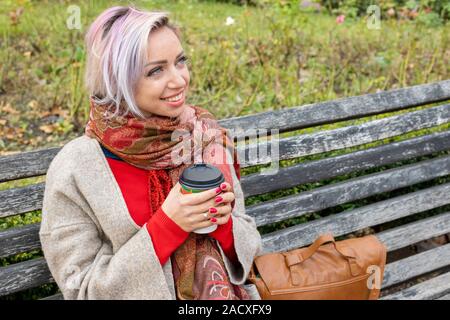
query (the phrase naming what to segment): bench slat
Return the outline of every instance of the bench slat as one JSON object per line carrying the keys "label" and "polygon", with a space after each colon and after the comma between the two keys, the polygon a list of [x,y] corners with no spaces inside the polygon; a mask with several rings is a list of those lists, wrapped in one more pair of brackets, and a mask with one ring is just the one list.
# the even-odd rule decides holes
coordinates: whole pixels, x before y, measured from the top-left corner
{"label": "bench slat", "polygon": [[40,223],[32,224],[14,228],[11,228],[4,231],[0,232],[0,258],[11,256],[16,254],[33,250],[41,248],[41,245],[39,235]]}
{"label": "bench slat", "polygon": [[[337,129],[288,138],[280,139],[279,152],[281,160],[288,159],[330,151],[363,144],[417,130],[442,124],[450,121],[450,106],[448,104],[368,122],[361,125],[355,125]],[[19,153],[19,154],[0,157],[0,182],[41,175],[45,173],[52,159],[61,148],[57,147],[51,149]],[[270,155],[264,158],[249,159],[249,154],[256,153],[258,145],[242,146],[237,147],[242,168],[259,164],[266,164],[272,161]],[[276,128],[277,119],[270,128]],[[328,116],[334,112],[323,113],[323,116]],[[299,117],[303,118],[303,113],[299,110]],[[253,127],[254,122],[250,127],[243,127],[247,129]]]}
{"label": "bench slat", "polygon": [[16,154],[0,157],[0,182],[21,179],[21,178],[39,176],[45,174],[52,160],[62,147],[54,147],[35,151],[23,152]]}
{"label": "bench slat", "polygon": [[62,294],[63,293],[59,293],[40,299],[41,300],[64,300],[64,298]]}
{"label": "bench slat", "polygon": [[450,265],[450,243],[438,247],[394,262],[387,265],[385,269],[385,276],[382,284],[382,288],[386,288],[393,285],[397,284],[421,275]]}
{"label": "bench slat", "polygon": [[[306,214],[311,213],[385,192],[390,191],[450,174],[450,156],[444,156],[431,159],[412,164],[346,180],[341,182],[330,184],[297,194],[271,200],[262,203],[247,207],[246,213],[255,218],[257,226],[261,226],[291,218],[302,216]],[[392,220],[388,215],[385,219]]]}
{"label": "bench slat", "polygon": [[380,224],[408,216],[442,206],[450,203],[450,197],[448,197],[450,190],[450,183],[447,183],[386,200],[377,202],[357,209],[349,210],[333,215],[266,234],[262,235],[263,247],[263,252],[273,252],[292,249],[310,244],[322,233],[331,232],[336,237],[350,233],[371,226]]}
{"label": "bench slat", "polygon": [[6,217],[19,214],[42,209],[42,205],[45,186],[44,182],[33,184],[28,186],[4,190],[0,192],[0,218]]}
{"label": "bench slat", "polygon": [[256,123],[258,128],[277,128],[282,132],[290,131],[303,128],[340,121],[399,110],[430,103],[444,101],[450,99],[450,80],[443,81],[376,93],[344,98],[340,99],[273,111],[269,111],[253,115],[232,118],[221,120],[220,124],[225,127],[231,129],[242,128],[246,129],[251,128],[255,128]]}
{"label": "bench slat", "polygon": [[243,176],[241,182],[245,197],[248,197],[293,187],[306,183],[321,181],[337,177],[341,175],[386,165],[446,150],[450,150],[450,131],[434,133],[406,140],[383,145],[334,157],[330,157],[314,161],[304,162],[287,167],[280,167],[278,173],[271,175],[263,175],[259,173],[251,174]]}
{"label": "bench slat", "polygon": [[413,286],[405,289],[397,293],[392,294],[387,296],[381,297],[380,300],[432,300],[437,299],[450,293],[450,272],[448,272]]}
{"label": "bench slat", "polygon": [[[421,241],[445,234],[450,233],[450,212],[447,213],[442,214],[404,225],[381,232],[377,234],[378,239],[385,244],[390,252]],[[41,224],[37,223],[28,226],[8,229],[0,234],[0,258],[14,255],[20,253],[40,248],[41,246],[38,232]],[[28,227],[28,231],[24,230]]]}
{"label": "bench slat", "polygon": [[[395,250],[399,247],[403,247],[426,239],[446,233],[450,231],[450,213],[446,213],[435,217],[427,218],[418,222],[412,223],[377,234],[378,238],[385,243],[389,251]],[[438,247],[439,253],[425,259],[425,256],[411,257],[402,260],[406,263],[408,261],[411,271],[403,273],[402,270],[406,270],[407,266],[402,266],[398,264],[393,266],[387,265],[386,270],[387,279],[384,287],[398,283],[409,279],[413,277],[436,269],[449,263],[446,259],[450,258],[448,255],[442,254],[442,250],[448,251],[448,244],[443,250]],[[45,283],[41,279],[46,279],[45,274],[50,277],[48,270],[35,270],[36,274],[30,274],[23,271],[19,277],[37,277],[40,279],[34,279],[23,280],[22,282],[30,286],[30,283],[40,285]],[[416,262],[417,258],[420,261],[428,261],[419,268]],[[47,269],[46,265],[40,265],[40,268]],[[16,288],[14,292],[21,291],[21,288]],[[428,230],[433,230],[432,234],[428,234]],[[19,268],[19,270],[27,270],[27,267],[23,268]],[[426,251],[427,254],[431,254],[431,251]],[[2,278],[2,273],[0,270],[0,278]],[[387,235],[392,232],[394,235]],[[400,246],[397,241],[401,242]],[[36,227],[36,234],[38,229]],[[403,231],[398,229],[404,229]]]}
{"label": "bench slat", "polygon": [[[450,131],[445,131],[403,141],[329,158],[303,163],[289,167],[280,168],[278,174],[265,176],[258,174],[253,174],[242,177],[242,185],[245,197],[279,190],[306,183],[320,181],[341,175],[378,166],[389,164],[408,159],[450,149]],[[34,185],[0,191],[0,218],[24,213],[35,210],[40,210],[42,206],[44,187],[44,183],[39,183]]]}
{"label": "bench slat", "polygon": [[[450,264],[450,244],[448,244],[386,265],[384,279],[382,286],[383,289],[390,286],[400,283],[415,277],[435,270]],[[20,291],[54,281],[45,263],[42,263],[43,258],[39,258],[0,269],[0,285],[7,285],[0,291],[0,296]],[[49,300],[59,299],[63,299],[61,293],[45,298]],[[7,277],[15,276],[10,285],[5,277],[5,273]],[[6,271],[2,270],[7,268],[11,269]],[[33,270],[29,269],[32,264]]]}
{"label": "bench slat", "polygon": [[[306,192],[291,196],[269,201],[256,205],[247,208],[247,214],[255,218],[257,226],[261,226],[310,213],[384,192],[389,191],[450,174],[450,156],[446,156],[427,160],[398,168],[394,168],[380,173],[376,173],[325,186]],[[0,233],[0,258],[29,250],[39,248],[38,224],[17,228],[13,228]],[[358,192],[349,192],[349,190],[358,190]],[[5,199],[8,203],[8,197],[3,197]]]}
{"label": "bench slat", "polygon": [[0,268],[0,296],[17,292],[42,285],[47,283],[54,282],[46,262],[44,258],[38,258]]}
{"label": "bench slat", "polygon": [[[404,134],[409,132],[436,126],[450,122],[450,104],[446,104],[440,106],[380,119],[374,120],[357,125],[353,125],[340,128],[284,138],[279,139],[279,160],[285,160],[353,147]],[[247,145],[239,144],[237,148],[239,159],[243,168],[262,164],[270,164],[276,157],[276,149],[272,155],[271,142],[269,139],[267,145],[254,143]],[[258,157],[248,155],[256,155],[261,145],[266,146],[267,150],[266,154]]]}
{"label": "bench slat", "polygon": [[421,241],[425,240],[445,234],[450,233],[450,212],[423,219],[418,221],[393,228],[376,234],[379,240],[386,245],[389,251],[396,250]]}

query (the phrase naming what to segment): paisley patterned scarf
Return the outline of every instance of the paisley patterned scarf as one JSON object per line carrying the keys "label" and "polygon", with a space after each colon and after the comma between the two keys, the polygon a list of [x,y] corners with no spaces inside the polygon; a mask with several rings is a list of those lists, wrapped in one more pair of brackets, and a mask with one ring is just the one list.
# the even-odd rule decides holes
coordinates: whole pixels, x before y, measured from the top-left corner
{"label": "paisley patterned scarf", "polygon": [[[149,170],[159,170],[163,169],[168,172],[172,185],[176,184],[182,171],[195,162],[200,161],[214,165],[221,170],[227,182],[233,187],[232,176],[230,170],[230,165],[234,168],[236,175],[240,180],[240,168],[234,143],[228,136],[225,129],[219,126],[218,122],[210,112],[197,106],[187,105],[179,117],[173,118],[155,115],[145,119],[140,119],[130,114],[122,116],[114,116],[107,106],[96,104],[91,96],[90,103],[90,115],[85,130],[86,135],[97,140],[104,147],[123,160],[137,167]],[[223,260],[215,240],[208,236],[194,233],[190,233],[186,241],[173,253],[171,260],[177,298],[182,300],[207,299],[227,299],[231,300],[250,299],[243,287],[231,283],[226,271]],[[226,148],[234,155],[233,164],[227,163]],[[125,108],[122,104],[119,111],[124,114]],[[164,199],[159,199],[161,205]]]}

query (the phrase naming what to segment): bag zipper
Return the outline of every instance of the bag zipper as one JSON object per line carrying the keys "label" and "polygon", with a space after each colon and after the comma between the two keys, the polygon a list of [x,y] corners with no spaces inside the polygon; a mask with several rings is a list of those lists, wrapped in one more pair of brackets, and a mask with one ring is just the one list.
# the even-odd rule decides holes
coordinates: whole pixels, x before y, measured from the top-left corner
{"label": "bag zipper", "polygon": [[[270,290],[269,288],[269,292],[273,295],[289,293],[305,292],[319,289],[323,289],[333,287],[335,287],[359,281],[365,278],[369,278],[371,274],[372,273],[368,273],[354,278],[335,283],[327,284],[323,285],[319,285],[311,287],[294,289],[282,289]],[[262,278],[261,279],[267,287],[267,286]]]}

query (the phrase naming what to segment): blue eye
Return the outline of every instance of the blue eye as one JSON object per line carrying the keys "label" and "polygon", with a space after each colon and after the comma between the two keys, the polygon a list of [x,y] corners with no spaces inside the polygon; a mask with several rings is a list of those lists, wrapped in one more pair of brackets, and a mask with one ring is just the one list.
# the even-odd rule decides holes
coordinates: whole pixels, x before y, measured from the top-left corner
{"label": "blue eye", "polygon": [[156,74],[157,70],[158,71],[162,69],[159,67],[157,68],[156,68],[150,71],[147,75],[147,76],[151,76],[155,74]]}
{"label": "blue eye", "polygon": [[[157,71],[161,71],[162,69],[161,67],[157,67],[157,68],[151,70],[147,75],[149,77],[154,75],[157,74]],[[179,62],[183,62],[183,64],[187,64],[186,63],[189,59],[188,57],[184,56],[182,56],[179,60]]]}
{"label": "blue eye", "polygon": [[181,62],[182,60],[184,64],[185,63],[190,59],[188,57],[184,56],[183,55],[180,59]]}

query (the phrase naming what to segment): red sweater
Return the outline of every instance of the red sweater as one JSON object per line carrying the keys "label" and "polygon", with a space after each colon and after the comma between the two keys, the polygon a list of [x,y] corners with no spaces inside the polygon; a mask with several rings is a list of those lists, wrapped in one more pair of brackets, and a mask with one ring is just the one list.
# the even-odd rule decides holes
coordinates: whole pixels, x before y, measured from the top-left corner
{"label": "red sweater", "polygon": [[[172,185],[170,178],[166,170],[147,170],[136,167],[123,161],[114,159],[107,157],[107,160],[119,186],[133,220],[141,227],[145,225],[150,235],[156,253],[160,261],[161,265],[164,265],[173,252],[187,239],[189,233],[180,228],[173,220],[168,217],[161,207],[164,200],[171,189]],[[217,240],[227,256],[233,263],[237,264],[237,257],[235,251],[232,230],[232,219],[231,217],[225,225],[219,225],[217,229],[209,235]],[[149,191],[151,191],[151,200],[150,202]]]}

